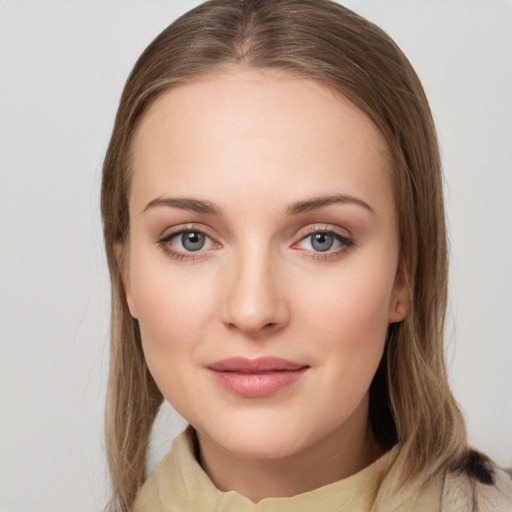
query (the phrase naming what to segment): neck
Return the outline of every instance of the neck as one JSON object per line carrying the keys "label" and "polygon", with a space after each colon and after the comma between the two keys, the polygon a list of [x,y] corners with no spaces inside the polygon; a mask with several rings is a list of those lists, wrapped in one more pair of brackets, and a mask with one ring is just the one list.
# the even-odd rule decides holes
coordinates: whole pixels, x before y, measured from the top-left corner
{"label": "neck", "polygon": [[265,498],[295,496],[346,478],[360,471],[372,463],[385,452],[375,440],[369,427],[347,433],[342,426],[314,444],[296,453],[278,459],[264,458],[245,458],[226,451],[198,432],[199,450],[199,462],[217,488],[223,491],[235,491],[256,503]]}

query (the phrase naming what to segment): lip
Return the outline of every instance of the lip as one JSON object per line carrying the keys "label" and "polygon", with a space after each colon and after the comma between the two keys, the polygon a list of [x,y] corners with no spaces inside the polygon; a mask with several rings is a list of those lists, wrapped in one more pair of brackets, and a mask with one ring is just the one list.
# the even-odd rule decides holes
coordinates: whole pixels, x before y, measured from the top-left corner
{"label": "lip", "polygon": [[239,396],[247,398],[261,398],[273,395],[282,389],[295,383],[302,378],[309,366],[280,358],[272,357],[263,357],[255,359],[250,359],[239,357],[234,357],[211,363],[207,367],[215,381],[227,390]]}

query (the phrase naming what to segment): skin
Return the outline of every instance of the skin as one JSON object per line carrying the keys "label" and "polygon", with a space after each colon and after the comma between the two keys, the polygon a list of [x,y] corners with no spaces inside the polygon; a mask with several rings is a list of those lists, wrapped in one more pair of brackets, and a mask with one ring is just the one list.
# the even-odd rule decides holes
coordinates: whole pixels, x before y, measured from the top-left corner
{"label": "skin", "polygon": [[[382,135],[367,116],[342,97],[312,81],[291,77],[279,72],[232,68],[171,89],[158,98],[142,121],[133,146],[132,184],[129,200],[130,228],[124,279],[130,313],[139,320],[146,362],[164,396],[197,431],[203,468],[220,490],[235,490],[255,502],[267,497],[296,495],[349,476],[362,469],[383,453],[368,429],[368,390],[382,354],[389,323],[404,319],[408,295],[399,270],[398,223],[391,185],[388,149]],[[298,382],[264,398],[241,398],[215,383],[207,365],[235,355],[252,359],[263,356],[281,357],[309,367]],[[181,229],[203,230],[208,237],[201,251],[187,251],[176,234]],[[215,206],[216,214],[154,202],[162,198],[193,198]],[[290,205],[336,194],[356,198],[290,214]],[[311,233],[330,230],[341,236],[328,251],[317,251],[312,244]]]}

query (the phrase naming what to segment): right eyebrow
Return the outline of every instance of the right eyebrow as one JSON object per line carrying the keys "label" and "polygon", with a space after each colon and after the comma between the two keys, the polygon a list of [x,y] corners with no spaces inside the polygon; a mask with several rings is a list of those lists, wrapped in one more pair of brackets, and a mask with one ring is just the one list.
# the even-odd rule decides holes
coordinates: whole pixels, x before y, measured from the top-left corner
{"label": "right eyebrow", "polygon": [[193,211],[206,214],[219,215],[221,211],[212,202],[191,198],[157,197],[149,202],[144,208],[143,213],[151,209],[158,207],[169,207]]}

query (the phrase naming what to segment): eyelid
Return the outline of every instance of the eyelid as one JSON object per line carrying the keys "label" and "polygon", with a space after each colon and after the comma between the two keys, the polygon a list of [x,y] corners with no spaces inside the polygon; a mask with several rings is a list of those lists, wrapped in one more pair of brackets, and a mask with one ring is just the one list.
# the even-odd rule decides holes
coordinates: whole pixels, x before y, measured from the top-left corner
{"label": "eyelid", "polygon": [[331,233],[336,234],[344,238],[348,239],[352,239],[352,234],[346,229],[336,225],[330,224],[324,224],[316,223],[307,226],[298,231],[297,237],[300,237],[301,240],[311,234],[319,232],[322,233]]}
{"label": "eyelid", "polygon": [[214,239],[208,228],[203,225],[191,223],[177,225],[166,229],[162,233],[158,238],[159,241],[170,238],[180,233],[190,231],[196,231],[201,233],[213,239]]}

